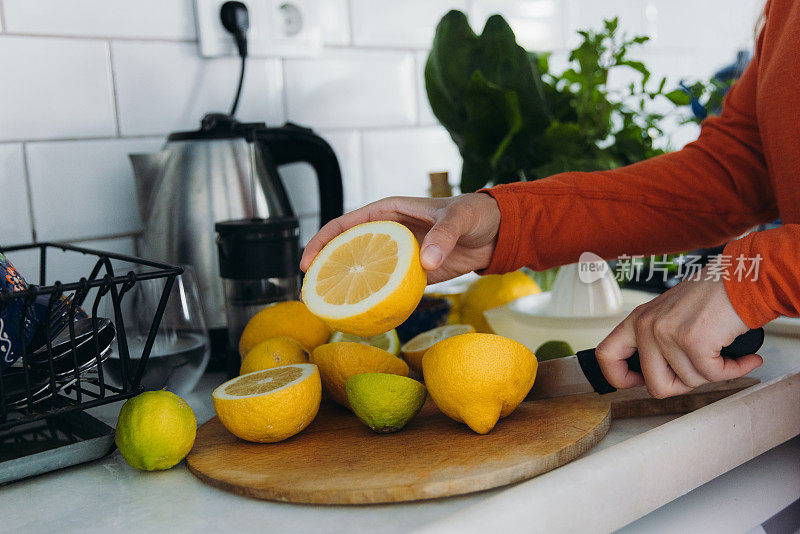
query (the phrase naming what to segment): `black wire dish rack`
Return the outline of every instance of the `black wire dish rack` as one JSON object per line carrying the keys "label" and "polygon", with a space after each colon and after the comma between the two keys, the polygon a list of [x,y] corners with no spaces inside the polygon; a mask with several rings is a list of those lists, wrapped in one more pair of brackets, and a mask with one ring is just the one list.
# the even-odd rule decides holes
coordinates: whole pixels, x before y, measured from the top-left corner
{"label": "black wire dish rack", "polygon": [[[102,457],[113,450],[113,428],[89,415],[86,410],[130,398],[143,391],[141,381],[175,278],[184,272],[182,268],[130,256],[64,244],[37,243],[0,248],[1,253],[12,256],[20,254],[35,255],[38,249],[39,282],[17,291],[0,291],[0,313],[13,303],[22,306],[21,333],[30,307],[36,305],[45,311],[43,324],[50,326],[35,352],[25,345],[25,335],[21,336],[20,357],[9,367],[0,371],[0,484]],[[141,354],[131,355],[126,335],[121,303],[139,281],[163,279],[163,287]],[[48,286],[48,259],[52,265],[54,255],[65,261],[69,255],[88,265],[93,263],[88,276],[71,283],[54,282]],[[114,337],[120,376],[114,381],[104,375],[103,362],[109,355]],[[77,318],[83,318],[84,331],[76,331]],[[99,317],[98,312],[105,312],[110,318]],[[50,335],[60,329],[60,336]]]}

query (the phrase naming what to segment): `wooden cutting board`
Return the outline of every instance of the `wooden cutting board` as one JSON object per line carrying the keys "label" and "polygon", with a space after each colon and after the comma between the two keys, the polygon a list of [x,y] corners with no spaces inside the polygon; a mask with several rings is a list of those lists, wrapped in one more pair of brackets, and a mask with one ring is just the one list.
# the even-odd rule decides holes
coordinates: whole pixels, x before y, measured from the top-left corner
{"label": "wooden cutting board", "polygon": [[315,421],[304,432],[277,444],[254,444],[236,438],[225,429],[216,417],[199,428],[194,446],[186,460],[191,472],[210,485],[242,495],[269,500],[322,504],[358,504],[408,501],[449,496],[493,488],[529,478],[563,465],[591,448],[605,436],[611,423],[610,403],[601,399],[579,398],[560,398],[523,403],[486,435],[475,434],[469,428],[446,417],[429,401],[418,416],[401,432],[382,435],[375,434],[348,411],[340,407],[323,405]]}
{"label": "wooden cutting board", "polygon": [[227,431],[215,417],[199,428],[194,446],[187,458],[187,465],[193,474],[210,485],[242,495],[269,500],[321,504],[357,504],[398,502],[450,496],[488,489],[527,479],[565,464],[590,449],[604,437],[608,430],[611,417],[618,418],[689,412],[755,384],[759,381],[747,377],[700,387],[687,395],[660,400],[651,398],[643,387],[603,395],[591,394],[524,402],[487,435],[477,435],[467,427],[444,416],[429,399],[420,414],[400,433],[376,435],[348,411],[337,406],[323,405],[316,419],[305,431],[278,444],[254,444],[238,439]]}
{"label": "wooden cutting board", "polygon": [[[672,414],[679,414],[688,413],[759,383],[759,380],[751,377],[742,377],[725,381],[705,384],[693,390],[688,394],[662,399],[656,399],[650,396],[644,387],[621,390],[601,396],[605,400],[612,403],[612,418],[617,419]],[[588,394],[587,397],[601,397],[596,394]]]}

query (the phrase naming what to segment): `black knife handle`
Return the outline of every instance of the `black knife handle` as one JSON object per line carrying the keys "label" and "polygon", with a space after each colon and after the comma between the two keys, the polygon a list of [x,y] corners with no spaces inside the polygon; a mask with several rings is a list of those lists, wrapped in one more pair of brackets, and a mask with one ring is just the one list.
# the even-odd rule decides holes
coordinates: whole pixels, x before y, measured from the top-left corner
{"label": "black knife handle", "polygon": [[[595,349],[587,349],[576,353],[579,363],[584,374],[595,391],[600,394],[610,393],[617,390],[606,379],[601,370],[596,357]],[[724,358],[733,359],[754,353],[762,346],[764,339],[764,328],[750,330],[734,339],[732,343],[720,350],[720,355]],[[637,350],[633,355],[626,359],[630,370],[641,373],[641,366]]]}

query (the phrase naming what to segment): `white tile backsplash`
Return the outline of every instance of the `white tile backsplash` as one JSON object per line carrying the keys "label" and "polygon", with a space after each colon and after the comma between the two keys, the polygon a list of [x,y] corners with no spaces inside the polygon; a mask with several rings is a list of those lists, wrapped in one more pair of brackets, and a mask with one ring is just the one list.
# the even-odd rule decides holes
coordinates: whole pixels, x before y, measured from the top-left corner
{"label": "white tile backsplash", "polygon": [[[96,262],[96,256],[83,254],[72,251],[63,251],[51,247],[47,249],[45,283],[50,286],[55,282],[72,283],[77,282],[83,277],[89,277]],[[39,284],[39,266],[40,254],[37,248],[7,253],[7,257],[28,283]],[[101,239],[82,242],[72,242],[73,245],[106,252],[130,255],[135,255],[135,243],[132,237]],[[119,274],[125,274],[131,267],[130,263],[113,261],[114,270],[120,269]]]}
{"label": "white tile backsplash", "polygon": [[319,222],[317,214],[299,217],[300,235],[300,243],[301,247],[305,247],[308,242],[319,229]]}
{"label": "white tile backsplash", "polygon": [[4,0],[2,4],[5,17],[5,31],[15,33],[79,36],[130,38],[174,39],[190,40],[195,38],[195,30],[192,0]]}
{"label": "white tile backsplash", "polygon": [[425,84],[424,72],[429,53],[429,51],[419,51],[415,53],[415,66],[417,73],[417,95],[419,123],[423,125],[437,125],[438,121],[432,111],[427,95]]}
{"label": "white tile backsplash", "polygon": [[0,36],[0,140],[19,140],[67,137],[96,137],[116,135],[112,85],[107,43],[103,41],[45,38]]}
{"label": "white tile backsplash", "polygon": [[652,35],[652,43],[654,47],[680,50],[691,54],[704,53],[710,49],[721,49],[730,51],[732,58],[737,48],[753,48],[755,23],[764,4],[764,0],[738,0],[734,2],[727,0],[704,0],[700,2],[693,0],[645,0],[645,31]]}
{"label": "white tile backsplash", "polygon": [[[362,163],[360,141],[360,134],[355,131],[344,131],[326,132],[318,132],[331,146],[338,159],[343,181],[344,203],[345,210],[351,210],[363,204],[363,192]],[[312,167],[306,163],[296,163],[279,167],[279,172],[293,207],[297,215],[306,216],[319,213],[320,207],[317,179]]]}
{"label": "white tile backsplash", "polygon": [[348,0],[325,0],[317,3],[317,15],[321,25],[322,40],[325,45],[340,45],[342,46],[350,44],[351,40]]}
{"label": "white tile backsplash", "polygon": [[436,26],[440,18],[451,9],[466,10],[466,0],[405,0],[401,2],[394,0],[351,0],[352,12],[352,27],[354,44],[366,46],[383,46],[409,48],[429,48],[432,42]]}
{"label": "white tile backsplash", "polygon": [[[604,0],[600,2],[589,2],[582,0],[568,0],[567,7],[569,11],[568,18],[573,29],[589,29],[597,31],[603,29],[603,20],[612,19],[617,16],[619,20],[619,28],[630,36],[645,34],[645,27],[644,0]],[[569,49],[578,46],[582,40],[575,31],[569,31],[567,42]]]}
{"label": "white tile backsplash", "polygon": [[6,245],[19,244],[31,241],[33,237],[32,233],[30,213],[24,165],[22,144],[17,143],[13,144],[0,144],[0,189],[1,193],[0,200],[0,245]]}
{"label": "white tile backsplash", "polygon": [[567,31],[565,23],[565,14],[568,3],[564,0],[474,0],[469,19],[474,31],[478,34],[482,33],[485,22],[492,14],[501,14],[506,20],[513,30],[518,44],[529,50],[542,51],[563,49],[566,45]]}
{"label": "white tile backsplash", "polygon": [[353,50],[333,50],[316,59],[284,59],[285,87],[288,117],[291,121],[317,128],[354,128],[378,126],[401,126],[415,124],[417,116],[416,89],[414,58],[411,52]]}
{"label": "white tile backsplash", "polygon": [[[121,135],[142,135],[161,134],[176,130],[193,130],[198,128],[203,115],[208,112],[228,112],[234,96],[239,72],[239,62],[236,58],[204,59],[199,56],[196,44],[184,43],[113,42],[112,53],[116,84]],[[283,121],[282,86],[280,59],[252,59],[247,64],[246,77],[237,115],[240,120],[276,123]]]}
{"label": "white tile backsplash", "polygon": [[41,240],[63,241],[138,232],[141,228],[133,175],[128,158],[128,153],[153,151],[159,149],[163,142],[161,138],[87,141],[70,141],[29,143],[26,148],[37,236]]}
{"label": "white tile backsplash", "polygon": [[461,158],[455,145],[446,130],[440,127],[426,127],[424,128],[368,131],[363,134],[365,196],[364,201],[369,202],[388,196],[400,195],[405,196],[427,196],[430,183],[429,172],[448,171],[450,174],[450,183],[457,184],[460,178]]}
{"label": "white tile backsplash", "polygon": [[[158,149],[169,131],[197,128],[204,112],[228,110],[235,92],[239,66],[236,58],[202,59],[197,52],[192,0],[0,0],[0,183],[1,191],[0,245],[36,239],[69,240],[92,238],[90,246],[133,252],[130,235],[141,229],[127,152]],[[666,74],[670,89],[683,79],[705,78],[734,59],[737,47],[752,45],[752,30],[763,0],[406,0],[319,0],[317,4],[324,48],[318,57],[250,59],[238,119],[276,124],[289,120],[315,128],[335,148],[342,170],[347,211],[387,195],[426,195],[429,171],[448,170],[452,184],[458,184],[461,160],[455,146],[432,114],[425,94],[423,70],[439,17],[452,7],[466,10],[474,30],[480,34],[489,15],[500,12],[517,33],[518,42],[529,49],[554,51],[550,64],[557,73],[566,65],[566,48],[576,45],[575,29],[600,27],[602,19],[619,15],[621,30],[629,34],[652,33],[654,40],[631,53],[652,69],[654,79]],[[316,180],[308,164],[283,166],[280,170],[300,221],[304,244],[317,229],[319,205]],[[675,149],[697,137],[697,126],[668,121],[668,139]],[[622,73],[608,81],[614,88],[626,84],[632,73]],[[668,110],[663,102],[652,109]]]}

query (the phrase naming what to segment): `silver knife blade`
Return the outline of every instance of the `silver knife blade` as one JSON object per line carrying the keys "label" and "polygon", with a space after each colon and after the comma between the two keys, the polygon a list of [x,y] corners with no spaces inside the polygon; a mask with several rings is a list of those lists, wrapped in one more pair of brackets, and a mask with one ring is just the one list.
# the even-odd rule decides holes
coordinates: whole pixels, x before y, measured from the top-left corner
{"label": "silver knife blade", "polygon": [[[595,392],[602,394],[616,391],[603,375],[596,358],[595,349],[585,349],[572,356],[540,362],[533,388],[527,398],[531,399],[557,397],[568,395]],[[755,353],[761,347],[764,340],[764,332],[762,328],[749,330],[735,338],[732,343],[720,349],[720,356],[733,359]],[[641,373],[641,367],[638,350],[626,359],[629,370]]]}
{"label": "silver knife blade", "polygon": [[527,399],[540,399],[595,392],[593,388],[582,371],[576,355],[539,362],[536,378]]}

